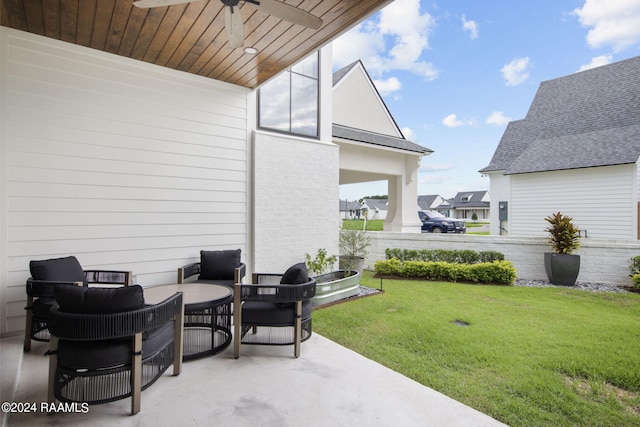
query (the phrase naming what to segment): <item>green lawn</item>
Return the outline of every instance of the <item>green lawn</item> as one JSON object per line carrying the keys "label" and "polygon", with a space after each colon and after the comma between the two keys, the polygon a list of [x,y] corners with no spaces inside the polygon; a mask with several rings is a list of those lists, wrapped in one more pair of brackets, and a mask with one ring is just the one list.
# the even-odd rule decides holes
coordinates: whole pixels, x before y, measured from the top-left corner
{"label": "green lawn", "polygon": [[[364,220],[359,220],[353,219],[355,220],[342,220],[342,229],[350,229],[363,230]],[[384,220],[367,220],[366,231],[382,231],[383,229]]]}
{"label": "green lawn", "polygon": [[[316,310],[313,321],[314,331],[363,355],[512,426],[640,426],[640,294],[591,293],[567,289],[491,286],[385,279],[382,284],[385,293]],[[380,287],[380,281],[366,271],[361,284],[371,287]],[[470,326],[459,326],[452,321],[466,322]]]}

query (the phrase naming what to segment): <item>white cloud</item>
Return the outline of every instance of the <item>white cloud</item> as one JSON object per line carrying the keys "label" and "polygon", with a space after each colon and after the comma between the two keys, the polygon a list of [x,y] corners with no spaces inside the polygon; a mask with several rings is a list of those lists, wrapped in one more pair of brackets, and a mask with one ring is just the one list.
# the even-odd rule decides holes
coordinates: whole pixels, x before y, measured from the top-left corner
{"label": "white cloud", "polygon": [[429,48],[429,36],[435,24],[435,20],[429,13],[420,11],[420,0],[396,0],[380,12],[378,21],[366,21],[343,35],[333,42],[333,55],[334,65],[339,67],[347,65],[357,59],[361,59],[370,73],[375,76],[381,76],[384,72],[403,70],[422,76],[428,80],[432,80],[438,77],[439,72],[433,64],[420,59],[423,52]]}
{"label": "white cloud", "polygon": [[384,80],[374,80],[373,82],[376,88],[381,95],[381,96],[385,96],[390,94],[396,92],[401,89],[401,82],[395,77],[390,77]]}
{"label": "white cloud", "polygon": [[400,129],[405,138],[406,139],[410,141],[415,142],[417,138],[417,136],[413,130],[407,127],[404,127]]}
{"label": "white cloud", "polygon": [[635,44],[640,42],[640,3],[636,0],[585,0],[583,7],[574,10],[573,14],[577,16],[583,26],[590,27],[586,37],[587,43],[593,48],[608,46],[612,47],[615,51],[621,51]]}
{"label": "white cloud", "polygon": [[608,64],[612,62],[613,58],[612,55],[599,55],[601,56],[594,57],[589,64],[582,65],[579,69],[578,71],[583,71]]}
{"label": "white cloud", "polygon": [[468,120],[464,120],[464,121],[459,119],[456,114],[450,114],[443,119],[442,122],[445,126],[452,128],[468,125],[475,125],[477,121],[472,119]]}
{"label": "white cloud", "polygon": [[425,172],[432,172],[445,171],[453,169],[453,165],[449,163],[445,163],[447,164],[428,164],[422,165],[419,169],[420,171]]}
{"label": "white cloud", "polygon": [[462,18],[463,29],[464,31],[468,31],[470,34],[471,39],[477,39],[478,37],[479,28],[478,23],[472,20],[467,20],[465,15],[463,15]]}
{"label": "white cloud", "polygon": [[488,116],[486,120],[487,125],[488,124],[497,125],[502,126],[500,125],[505,125],[512,121],[512,118],[505,116],[503,112],[501,111],[495,111]]}
{"label": "white cloud", "polygon": [[517,58],[502,67],[501,71],[504,79],[507,86],[515,86],[524,83],[528,79],[529,75],[528,71],[529,65],[529,60],[528,56],[523,58]]}
{"label": "white cloud", "polygon": [[419,176],[418,180],[419,184],[439,184],[443,183],[447,181],[452,177],[448,176],[426,175],[422,174],[424,175]]}
{"label": "white cloud", "polygon": [[443,119],[442,123],[446,126],[452,128],[458,127],[464,125],[464,122],[463,122],[458,119],[456,114],[450,114]]}

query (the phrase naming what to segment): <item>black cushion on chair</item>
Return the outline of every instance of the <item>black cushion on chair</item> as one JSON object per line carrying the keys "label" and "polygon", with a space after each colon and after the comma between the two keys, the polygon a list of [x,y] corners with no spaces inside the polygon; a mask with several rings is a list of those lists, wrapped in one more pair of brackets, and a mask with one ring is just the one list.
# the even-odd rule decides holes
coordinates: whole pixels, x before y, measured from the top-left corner
{"label": "black cushion on chair", "polygon": [[235,250],[207,251],[202,250],[200,253],[201,255],[201,272],[199,278],[201,280],[214,280],[218,279],[223,280],[234,280],[234,269],[241,264],[241,249]]}
{"label": "black cushion on chair", "polygon": [[73,256],[68,257],[44,260],[40,260],[30,261],[30,271],[33,279],[47,281],[58,281],[81,282],[87,286],[85,274],[77,258]]}
{"label": "black cushion on chair", "polygon": [[280,284],[301,284],[305,283],[309,281],[307,268],[306,263],[302,262],[289,267],[283,275],[281,279]]}
{"label": "black cushion on chair", "polygon": [[[242,308],[242,322],[251,325],[282,326],[292,325],[295,321],[295,303],[277,303],[265,301],[244,301]],[[312,307],[309,299],[302,302],[302,319],[308,319],[311,315]]]}
{"label": "black cushion on chair", "polygon": [[54,290],[54,295],[61,311],[75,313],[89,313],[94,314],[115,313],[138,309],[144,307],[144,302],[143,289],[140,285],[136,285],[114,288],[84,287],[64,285],[57,285]]}
{"label": "black cushion on chair", "polygon": [[37,318],[47,318],[50,308],[56,304],[55,298],[38,298],[34,300],[32,307],[33,316]]}
{"label": "black cushion on chair", "polygon": [[[78,369],[96,369],[121,365],[131,364],[132,344],[132,338],[120,339],[97,341],[60,341],[58,351],[58,363],[62,366]],[[153,355],[164,347],[166,343],[172,340],[174,332],[174,325],[171,321],[143,334],[143,349],[142,354],[143,358]]]}

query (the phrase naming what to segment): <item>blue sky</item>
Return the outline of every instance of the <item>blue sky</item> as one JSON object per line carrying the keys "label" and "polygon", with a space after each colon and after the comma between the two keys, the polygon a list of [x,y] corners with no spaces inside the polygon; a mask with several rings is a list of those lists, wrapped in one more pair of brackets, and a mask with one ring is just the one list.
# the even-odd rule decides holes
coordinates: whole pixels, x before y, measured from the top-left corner
{"label": "blue sky", "polygon": [[[398,0],[336,40],[333,45],[334,69],[338,69],[358,59],[362,61],[406,138],[435,151],[423,158],[418,176],[418,195],[438,194],[448,198],[461,191],[489,190],[489,180],[477,171],[487,166],[508,122],[524,118],[540,83],[590,68],[640,55],[640,0],[540,0],[534,1],[478,0],[441,1]],[[341,185],[340,198],[354,200],[368,195],[387,194],[386,182]]]}

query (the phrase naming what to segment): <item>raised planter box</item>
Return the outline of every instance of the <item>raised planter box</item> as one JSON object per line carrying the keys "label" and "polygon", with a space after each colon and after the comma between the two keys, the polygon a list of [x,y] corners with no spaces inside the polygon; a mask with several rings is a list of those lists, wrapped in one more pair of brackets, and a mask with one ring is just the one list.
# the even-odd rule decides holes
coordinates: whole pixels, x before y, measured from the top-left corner
{"label": "raised planter box", "polygon": [[316,294],[311,300],[312,306],[316,306],[325,304],[353,296],[358,295],[360,285],[359,283],[361,275],[355,271],[351,271],[349,277],[346,270],[337,270],[332,272],[316,276]]}

